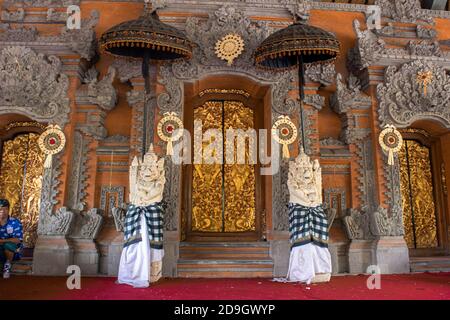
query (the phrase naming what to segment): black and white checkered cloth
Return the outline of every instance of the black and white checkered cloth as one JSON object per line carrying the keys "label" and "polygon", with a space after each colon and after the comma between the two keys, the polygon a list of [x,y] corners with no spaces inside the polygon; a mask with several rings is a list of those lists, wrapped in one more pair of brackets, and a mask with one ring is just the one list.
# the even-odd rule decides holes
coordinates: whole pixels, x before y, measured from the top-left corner
{"label": "black and white checkered cloth", "polygon": [[141,235],[141,215],[144,215],[147,223],[149,240],[150,240],[150,247],[154,249],[163,249],[163,204],[160,202],[156,202],[146,207],[140,206],[136,206],[131,204],[128,206],[125,218],[124,231],[124,236],[125,240],[124,247],[128,246],[134,243],[140,242],[142,240]]}
{"label": "black and white checkered cloth", "polygon": [[328,221],[322,205],[315,207],[306,207],[299,204],[289,203],[289,227],[291,248],[307,244],[311,242],[321,247],[328,247]]}

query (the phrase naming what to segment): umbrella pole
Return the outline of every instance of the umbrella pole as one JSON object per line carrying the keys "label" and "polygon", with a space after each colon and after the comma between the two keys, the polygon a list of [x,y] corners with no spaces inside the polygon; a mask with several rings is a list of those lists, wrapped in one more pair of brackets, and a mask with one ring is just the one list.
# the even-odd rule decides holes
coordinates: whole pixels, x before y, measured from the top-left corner
{"label": "umbrella pole", "polygon": [[150,84],[149,68],[150,64],[150,57],[148,52],[146,52],[143,58],[142,69],[142,74],[145,82],[144,86],[145,92],[144,90],[144,95],[143,118],[143,126],[142,149],[142,156],[144,156],[146,152],[147,142],[147,122],[148,112],[147,108],[148,108],[147,100],[150,94],[150,89],[151,91]]}
{"label": "umbrella pole", "polygon": [[297,56],[298,64],[299,93],[300,101],[300,106],[299,104],[300,112],[300,120],[301,130],[302,142],[302,146],[306,154],[306,145],[305,143],[306,139],[305,137],[304,120],[303,103],[305,95],[304,90],[304,84],[305,80],[304,75],[304,64],[302,56]]}

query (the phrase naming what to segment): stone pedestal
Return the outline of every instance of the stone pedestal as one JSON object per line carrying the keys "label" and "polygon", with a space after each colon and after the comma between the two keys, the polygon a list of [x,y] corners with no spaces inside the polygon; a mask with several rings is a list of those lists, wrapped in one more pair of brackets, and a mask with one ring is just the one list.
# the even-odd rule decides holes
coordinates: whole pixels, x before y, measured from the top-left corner
{"label": "stone pedestal", "polygon": [[177,262],[179,255],[179,240],[177,231],[164,231],[164,255],[163,260],[162,273],[163,277],[177,277]]}
{"label": "stone pedestal", "polygon": [[287,233],[285,234],[286,239],[278,240],[270,240],[270,254],[274,264],[273,275],[275,277],[286,277],[288,271],[289,265],[290,251],[289,234]]}
{"label": "stone pedestal", "polygon": [[367,267],[371,265],[373,260],[372,259],[372,240],[352,240],[350,244],[348,252],[349,266],[349,274],[359,274],[366,273]]}
{"label": "stone pedestal", "polygon": [[82,276],[89,275],[97,275],[99,271],[99,253],[97,247],[95,243],[92,239],[71,239],[70,241],[72,245],[74,254],[72,263],[80,267]]}
{"label": "stone pedestal", "polygon": [[408,273],[410,272],[409,255],[409,251],[406,243],[402,235],[397,237],[380,237],[373,242],[372,246],[374,254],[374,265],[377,265],[380,269],[382,274],[391,274]]}
{"label": "stone pedestal", "polygon": [[331,256],[332,268],[332,274],[345,273],[349,271],[348,268],[348,242],[334,242],[329,244],[329,248],[328,248]]}
{"label": "stone pedestal", "polygon": [[73,250],[70,245],[65,236],[39,236],[34,250],[33,259],[33,274],[38,275],[66,275],[67,267],[74,264],[73,259]]}

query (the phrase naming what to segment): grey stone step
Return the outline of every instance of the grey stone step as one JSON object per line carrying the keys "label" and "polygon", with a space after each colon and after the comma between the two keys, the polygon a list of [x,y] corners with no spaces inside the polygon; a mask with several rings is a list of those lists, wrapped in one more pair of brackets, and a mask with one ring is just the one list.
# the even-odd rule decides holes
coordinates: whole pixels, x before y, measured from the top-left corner
{"label": "grey stone step", "polygon": [[180,244],[180,248],[189,247],[239,247],[241,248],[250,247],[269,248],[270,246],[268,242],[181,242]]}

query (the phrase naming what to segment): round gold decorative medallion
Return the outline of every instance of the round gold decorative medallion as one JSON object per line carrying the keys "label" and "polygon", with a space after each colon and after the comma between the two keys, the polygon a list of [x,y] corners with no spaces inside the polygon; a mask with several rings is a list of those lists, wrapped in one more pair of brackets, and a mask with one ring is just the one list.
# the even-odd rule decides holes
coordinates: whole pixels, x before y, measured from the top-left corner
{"label": "round gold decorative medallion", "polygon": [[288,145],[292,144],[296,140],[298,135],[298,131],[295,125],[288,116],[280,116],[277,120],[272,127],[272,135],[275,141],[283,145],[283,157],[288,158],[290,157]]}
{"label": "round gold decorative medallion", "polygon": [[387,125],[384,130],[380,133],[379,140],[380,145],[383,150],[388,153],[388,165],[394,165],[394,153],[399,152],[401,148],[403,143],[403,139],[401,133],[392,125]]}
{"label": "round gold decorative medallion", "polygon": [[164,114],[164,116],[159,122],[157,128],[157,133],[160,139],[167,142],[167,155],[173,155],[172,141],[176,141],[182,137],[183,131],[179,129],[183,129],[183,123],[181,119],[177,115],[175,112],[168,112]]}
{"label": "round gold decorative medallion", "polygon": [[38,140],[38,144],[43,153],[47,155],[46,159],[44,163],[44,167],[47,168],[51,167],[52,156],[62,151],[66,143],[66,139],[64,133],[58,125],[49,125],[45,131],[41,134]]}
{"label": "round gold decorative medallion", "polygon": [[243,52],[244,48],[244,41],[240,35],[236,34],[228,34],[216,42],[215,51],[217,56],[221,59],[227,61],[230,67],[234,60]]}

